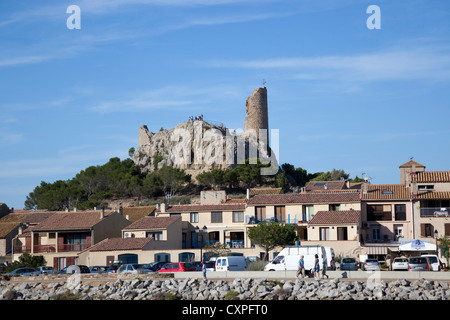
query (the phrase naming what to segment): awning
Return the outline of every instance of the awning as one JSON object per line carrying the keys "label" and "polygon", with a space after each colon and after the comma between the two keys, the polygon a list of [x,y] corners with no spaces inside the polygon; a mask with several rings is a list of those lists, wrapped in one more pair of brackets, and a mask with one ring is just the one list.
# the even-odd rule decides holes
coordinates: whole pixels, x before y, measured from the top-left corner
{"label": "awning", "polygon": [[388,247],[386,246],[366,246],[365,248],[367,252],[368,255],[384,255],[388,254]]}
{"label": "awning", "polygon": [[425,242],[421,240],[412,240],[414,241],[399,246],[399,251],[436,251],[436,245],[428,242]]}

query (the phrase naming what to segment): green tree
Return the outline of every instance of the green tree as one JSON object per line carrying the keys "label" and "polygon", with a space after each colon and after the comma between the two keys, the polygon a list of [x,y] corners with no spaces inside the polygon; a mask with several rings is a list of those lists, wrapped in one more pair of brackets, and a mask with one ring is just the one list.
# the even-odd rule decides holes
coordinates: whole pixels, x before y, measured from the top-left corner
{"label": "green tree", "polygon": [[39,255],[32,255],[28,253],[24,253],[19,257],[17,261],[15,261],[8,265],[5,271],[10,272],[18,268],[27,267],[36,268],[40,266],[42,266],[46,264],[46,262],[43,256]]}
{"label": "green tree", "polygon": [[172,196],[176,194],[176,193],[185,183],[190,182],[191,176],[186,174],[182,169],[172,167],[168,166],[163,166],[157,173],[160,178],[162,182],[163,190],[165,194],[169,194]]}
{"label": "green tree", "polygon": [[342,179],[347,180],[349,176],[349,174],[345,173],[345,171],[341,169],[332,169],[332,171],[323,172],[319,174],[314,179],[313,177],[312,181],[332,181],[341,180],[341,178],[344,178]]}
{"label": "green tree", "polygon": [[268,254],[273,248],[296,244],[297,236],[295,230],[295,226],[290,224],[283,224],[272,221],[267,223],[260,223],[255,227],[250,228],[248,231],[248,235],[251,240],[257,245],[261,247],[265,250],[265,255],[264,260],[267,260]]}

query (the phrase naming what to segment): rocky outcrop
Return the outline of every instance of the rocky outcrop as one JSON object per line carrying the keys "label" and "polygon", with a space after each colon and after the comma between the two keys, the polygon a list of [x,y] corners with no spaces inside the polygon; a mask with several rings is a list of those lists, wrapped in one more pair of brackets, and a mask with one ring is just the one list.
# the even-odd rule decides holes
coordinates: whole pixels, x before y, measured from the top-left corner
{"label": "rocky outcrop", "polygon": [[264,162],[271,163],[278,168],[278,164],[274,155],[270,156],[266,141],[260,141],[253,135],[238,134],[224,127],[211,124],[202,120],[193,120],[180,123],[170,130],[162,129],[158,132],[154,133],[148,130],[148,127],[144,125],[139,128],[139,146],[133,156],[133,161],[144,172],[153,172],[166,165],[185,170],[189,174],[195,177],[198,173],[215,169],[223,169],[232,168],[248,159],[260,158]]}
{"label": "rocky outcrop", "polygon": [[256,88],[246,101],[246,115],[244,123],[244,131],[237,134],[235,130],[231,130],[221,125],[212,124],[203,120],[203,115],[179,124],[170,130],[163,129],[155,133],[151,132],[145,124],[139,128],[139,145],[133,156],[133,161],[144,172],[154,172],[165,165],[182,169],[195,178],[198,173],[215,169],[221,169],[232,168],[248,159],[254,160],[259,157],[263,163],[271,163],[271,169],[261,174],[275,174],[278,170],[278,164],[274,153],[269,148],[268,116],[267,109],[267,88]]}

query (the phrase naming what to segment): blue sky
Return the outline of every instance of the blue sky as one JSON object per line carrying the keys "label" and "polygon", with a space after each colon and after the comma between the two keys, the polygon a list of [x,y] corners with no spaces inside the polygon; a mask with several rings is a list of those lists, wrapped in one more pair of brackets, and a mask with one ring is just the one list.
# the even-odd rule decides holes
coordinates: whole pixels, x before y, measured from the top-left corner
{"label": "blue sky", "polygon": [[[364,173],[372,178],[372,183],[399,183],[399,166],[413,158],[431,170],[450,170],[450,108],[450,3],[446,0],[371,1],[361,0],[139,0],[29,1],[1,0],[0,9],[0,201],[11,207],[22,208],[26,197],[40,182],[71,179],[75,174],[89,166],[102,164],[112,157],[127,158],[129,147],[137,147],[139,126],[146,123],[151,131],[173,127],[190,116],[203,114],[206,120],[221,122],[233,129],[243,128],[246,98],[267,80],[270,129],[280,129],[279,161],[314,172],[343,169],[353,177]],[[81,9],[81,29],[68,30],[66,8],[74,3]],[[381,29],[369,30],[365,22],[370,16],[366,11],[369,5],[378,5],[381,11]]]}

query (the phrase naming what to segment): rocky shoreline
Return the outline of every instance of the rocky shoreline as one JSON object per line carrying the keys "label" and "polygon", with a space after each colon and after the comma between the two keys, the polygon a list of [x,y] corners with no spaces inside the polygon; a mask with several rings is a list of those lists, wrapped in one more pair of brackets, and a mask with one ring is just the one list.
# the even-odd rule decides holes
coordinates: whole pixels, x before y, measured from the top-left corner
{"label": "rocky shoreline", "polygon": [[292,280],[242,279],[238,278],[231,281],[220,280],[186,279],[181,280],[173,279],[144,279],[137,277],[130,279],[119,279],[98,284],[90,283],[75,277],[66,280],[47,283],[36,281],[31,282],[23,281],[12,282],[6,281],[0,281],[0,300],[450,300],[450,288],[448,283],[422,279],[411,281],[403,279],[389,282],[379,281],[374,282],[346,281],[338,279],[311,281],[299,279]]}

